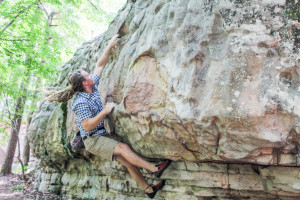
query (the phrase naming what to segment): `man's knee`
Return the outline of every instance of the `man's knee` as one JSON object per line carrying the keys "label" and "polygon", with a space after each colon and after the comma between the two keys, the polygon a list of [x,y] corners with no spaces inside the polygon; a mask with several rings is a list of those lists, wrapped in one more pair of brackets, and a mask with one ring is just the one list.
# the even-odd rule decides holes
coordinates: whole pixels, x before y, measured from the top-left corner
{"label": "man's knee", "polygon": [[115,160],[126,166],[127,167],[126,165],[125,165],[126,161],[121,155],[115,155],[114,158],[115,156]]}
{"label": "man's knee", "polygon": [[114,153],[117,155],[121,155],[126,154],[129,150],[130,152],[130,147],[126,144],[119,142],[118,142],[115,148]]}
{"label": "man's knee", "polygon": [[123,163],[123,159],[122,156],[118,155],[116,155],[114,156],[116,161]]}

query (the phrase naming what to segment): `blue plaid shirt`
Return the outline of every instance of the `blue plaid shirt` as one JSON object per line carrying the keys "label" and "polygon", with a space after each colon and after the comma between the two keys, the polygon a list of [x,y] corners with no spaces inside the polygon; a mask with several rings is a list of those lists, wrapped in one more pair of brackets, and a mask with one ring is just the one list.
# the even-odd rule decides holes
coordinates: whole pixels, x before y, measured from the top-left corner
{"label": "blue plaid shirt", "polygon": [[92,133],[97,134],[101,134],[105,132],[105,129],[100,130],[98,129],[104,128],[104,120],[102,120],[98,126],[94,129],[90,131],[86,131],[83,127],[81,123],[81,121],[86,119],[95,117],[99,112],[103,110],[103,108],[100,96],[97,88],[99,84],[99,77],[93,73],[92,78],[95,83],[95,85],[93,89],[93,93],[87,93],[81,92],[77,93],[72,105],[72,109],[76,116],[76,119],[80,133],[82,137],[86,136]]}

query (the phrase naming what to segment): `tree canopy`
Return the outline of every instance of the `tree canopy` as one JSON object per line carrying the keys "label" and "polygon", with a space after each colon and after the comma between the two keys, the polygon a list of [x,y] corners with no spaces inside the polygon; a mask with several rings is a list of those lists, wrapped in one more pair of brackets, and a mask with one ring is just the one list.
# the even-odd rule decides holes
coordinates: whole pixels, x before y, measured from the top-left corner
{"label": "tree canopy", "polygon": [[[0,0],[0,89],[1,95],[8,95],[14,98],[21,95],[22,91],[18,89],[22,80],[27,79],[27,85],[33,88],[37,78],[55,80],[54,76],[58,69],[69,57],[78,46],[74,45],[84,42],[88,31],[93,31],[93,27],[89,30],[81,24],[87,24],[94,27],[94,23],[109,23],[115,14],[100,8],[104,1],[96,0],[19,0],[10,1],[6,0]],[[120,2],[116,4],[121,5],[126,1]],[[85,23],[80,23],[84,17]],[[29,79],[34,80],[31,85]]]}
{"label": "tree canopy", "polygon": [[0,106],[5,108],[0,116],[0,123],[3,122],[3,115],[7,118],[7,113],[3,114],[4,111],[8,109],[13,110],[19,97],[26,96],[27,103],[39,100],[37,91],[40,91],[45,85],[55,81],[60,67],[63,63],[67,61],[75,50],[84,41],[92,39],[92,33],[100,34],[103,29],[98,31],[99,25],[108,24],[113,18],[126,0],[119,1],[115,0],[16,0],[12,1],[6,0],[0,0]]}

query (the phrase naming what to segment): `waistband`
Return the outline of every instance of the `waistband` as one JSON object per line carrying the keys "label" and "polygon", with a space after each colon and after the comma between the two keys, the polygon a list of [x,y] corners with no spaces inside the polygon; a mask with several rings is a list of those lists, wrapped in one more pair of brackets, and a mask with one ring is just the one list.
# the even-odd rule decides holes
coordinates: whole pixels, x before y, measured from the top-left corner
{"label": "waistband", "polygon": [[[95,134],[97,134],[99,133],[93,133],[95,132],[92,133],[87,136],[82,137],[82,140],[88,139],[86,138],[89,137]],[[106,133],[106,129],[103,127],[96,130],[96,131],[100,130],[104,130],[104,132],[99,134],[100,136],[101,135]]]}

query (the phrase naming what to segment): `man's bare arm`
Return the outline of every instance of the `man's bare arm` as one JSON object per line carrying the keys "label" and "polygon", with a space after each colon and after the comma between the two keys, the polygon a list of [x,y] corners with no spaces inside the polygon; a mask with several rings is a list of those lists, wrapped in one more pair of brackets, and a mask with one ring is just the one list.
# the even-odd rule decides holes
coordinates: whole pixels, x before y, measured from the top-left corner
{"label": "man's bare arm", "polygon": [[116,45],[119,40],[118,36],[120,36],[117,34],[113,36],[109,42],[109,44],[108,45],[99,59],[96,65],[96,67],[94,71],[94,74],[98,75],[100,77],[106,64],[109,57],[110,52],[112,48]]}
{"label": "man's bare arm", "polygon": [[114,103],[107,103],[103,110],[94,117],[92,118],[88,118],[84,120],[81,121],[82,125],[85,130],[89,132],[90,131],[97,127],[104,118],[107,115],[111,112],[115,105]]}

